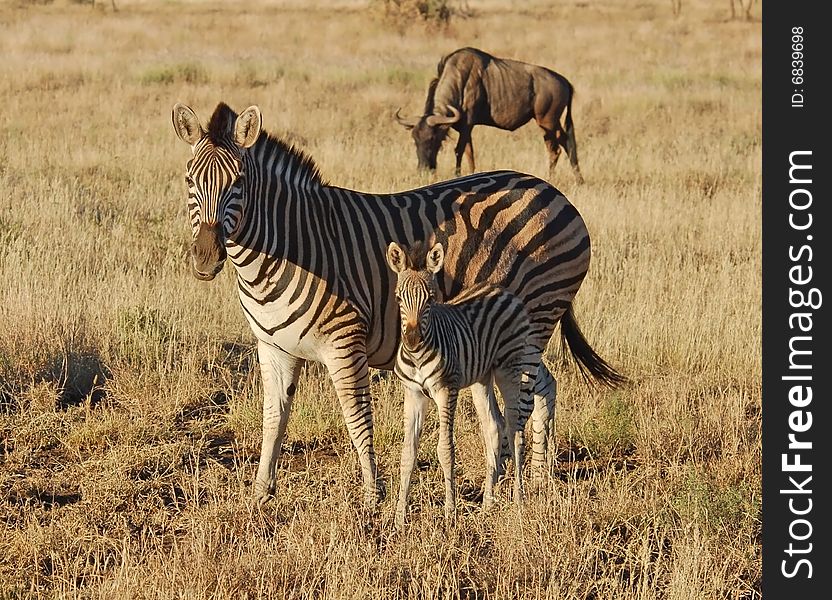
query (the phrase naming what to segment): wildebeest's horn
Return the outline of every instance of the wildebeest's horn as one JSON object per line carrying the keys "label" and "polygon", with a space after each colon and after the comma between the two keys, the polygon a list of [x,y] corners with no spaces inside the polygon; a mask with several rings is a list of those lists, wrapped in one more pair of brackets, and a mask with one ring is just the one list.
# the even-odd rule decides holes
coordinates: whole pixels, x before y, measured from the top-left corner
{"label": "wildebeest's horn", "polygon": [[400,107],[396,112],[395,116],[397,121],[403,126],[409,128],[413,128],[418,123],[418,119],[410,118],[409,119],[401,116],[400,113]]}
{"label": "wildebeest's horn", "polygon": [[432,126],[457,123],[456,122],[460,120],[461,114],[459,110],[452,106],[448,106],[447,109],[454,113],[450,116],[432,115],[427,118],[426,123],[430,126]]}

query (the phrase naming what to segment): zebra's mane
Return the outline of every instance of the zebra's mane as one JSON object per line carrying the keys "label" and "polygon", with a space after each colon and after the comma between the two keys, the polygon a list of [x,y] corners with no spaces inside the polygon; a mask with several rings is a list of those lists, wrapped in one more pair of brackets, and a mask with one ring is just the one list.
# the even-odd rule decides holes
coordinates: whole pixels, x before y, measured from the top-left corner
{"label": "zebra's mane", "polygon": [[308,184],[327,185],[324,180],[316,163],[307,153],[273,134],[269,133],[264,130],[257,141],[257,145],[263,145],[265,150],[264,155],[279,154],[288,156],[288,162],[293,173],[293,178],[299,177],[299,180]]}
{"label": "zebra's mane", "polygon": [[429,241],[417,240],[408,245],[401,245],[401,247],[405,253],[408,259],[408,263],[411,268],[418,271],[425,270],[427,267],[426,262],[428,251],[436,242]]}
{"label": "zebra's mane", "polygon": [[[325,184],[318,167],[312,158],[300,149],[263,129],[255,145],[262,147],[262,155],[269,156],[277,154],[287,156],[289,167],[292,171],[293,177],[308,184],[326,185]],[[211,117],[208,125],[207,136],[214,145],[227,145],[231,143],[231,133],[238,114],[225,103],[220,101]]]}

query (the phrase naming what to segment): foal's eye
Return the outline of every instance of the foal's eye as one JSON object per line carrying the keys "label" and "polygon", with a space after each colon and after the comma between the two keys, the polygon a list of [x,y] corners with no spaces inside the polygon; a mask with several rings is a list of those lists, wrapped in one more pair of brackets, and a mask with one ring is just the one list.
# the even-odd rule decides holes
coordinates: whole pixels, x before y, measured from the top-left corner
{"label": "foal's eye", "polygon": [[193,180],[189,175],[185,175],[185,183],[190,187],[192,187],[194,184]]}

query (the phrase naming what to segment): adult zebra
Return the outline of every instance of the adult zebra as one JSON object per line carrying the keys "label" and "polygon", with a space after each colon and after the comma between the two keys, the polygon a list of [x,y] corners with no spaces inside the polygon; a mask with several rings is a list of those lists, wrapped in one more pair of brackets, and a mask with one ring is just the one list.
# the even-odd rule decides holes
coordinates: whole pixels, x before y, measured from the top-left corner
{"label": "adult zebra", "polygon": [[[201,280],[212,280],[229,257],[236,270],[241,307],[256,337],[264,389],[262,449],[254,486],[254,500],[264,502],[275,490],[275,471],[302,361],[321,361],[329,371],[362,471],[365,501],[372,505],[378,500],[368,368],[392,369],[399,339],[398,308],[394,296],[395,281],[386,264],[386,248],[391,240],[409,244],[433,232],[447,250],[440,288],[445,298],[452,298],[465,287],[485,281],[505,286],[524,301],[532,323],[531,340],[542,352],[560,319],[562,336],[582,370],[611,385],[621,382],[621,376],[591,349],[574,320],[571,302],[587,272],[590,256],[590,238],[580,214],[557,189],[541,179],[511,171],[482,173],[396,194],[370,194],[326,185],[312,159],[262,130],[261,110],[253,105],[239,114],[220,102],[205,129],[192,109],[176,103],[171,114],[176,135],[191,146],[193,157],[187,164],[188,208],[193,232],[192,273]],[[555,402],[556,382],[542,362],[535,385],[535,409],[533,415],[533,465],[545,464],[546,442]],[[474,388],[474,394],[494,394],[490,389]]]}

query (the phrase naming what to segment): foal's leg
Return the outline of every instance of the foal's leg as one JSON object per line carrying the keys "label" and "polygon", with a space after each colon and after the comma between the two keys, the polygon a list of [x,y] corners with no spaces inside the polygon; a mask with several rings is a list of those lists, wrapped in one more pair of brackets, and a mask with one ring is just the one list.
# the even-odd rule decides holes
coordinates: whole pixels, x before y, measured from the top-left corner
{"label": "foal's leg", "polygon": [[411,484],[411,480],[418,450],[418,444],[424,422],[426,398],[423,393],[409,388],[405,388],[404,409],[404,442],[402,448],[400,475],[400,488],[395,517],[395,526],[401,528],[404,524],[407,506],[407,499]]}
{"label": "foal's leg", "polygon": [[484,450],[486,469],[483,499],[483,508],[487,509],[494,504],[494,489],[498,476],[498,461],[500,460],[501,440],[503,436],[504,420],[499,410],[493,390],[492,379],[490,374],[485,380],[475,383],[471,386],[472,398],[479,420],[484,443]]}
{"label": "foal's leg", "polygon": [[434,399],[438,410],[439,420],[439,437],[437,450],[439,461],[443,470],[445,482],[445,506],[444,510],[446,519],[454,522],[456,514],[455,463],[454,426],[454,419],[458,395],[458,390],[451,388],[445,388],[434,393]]}

